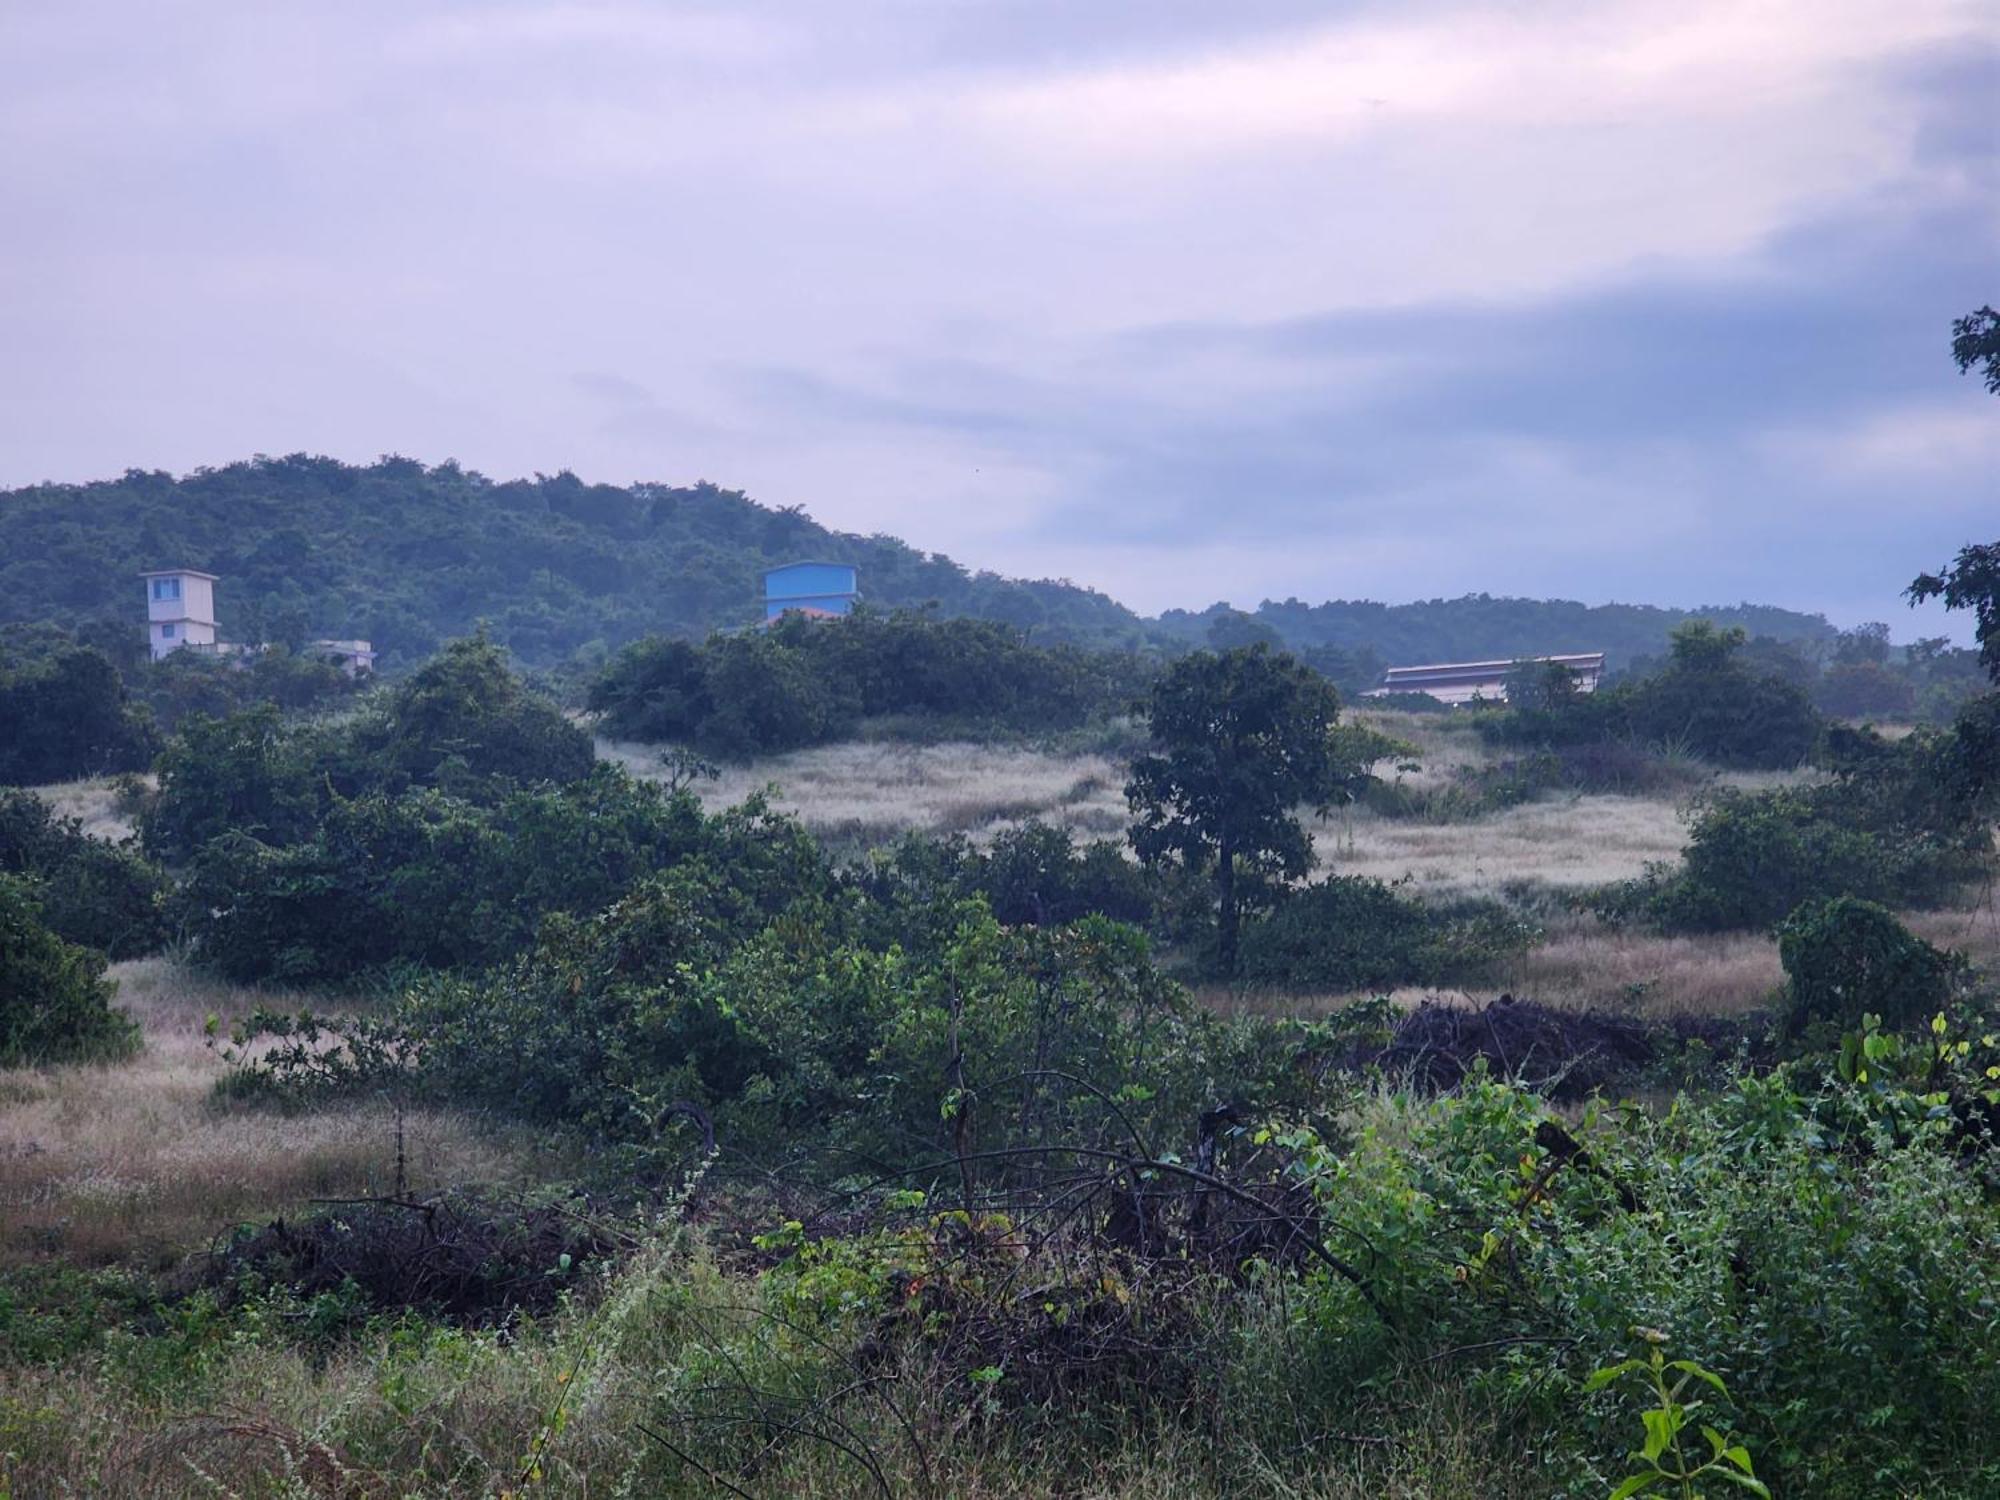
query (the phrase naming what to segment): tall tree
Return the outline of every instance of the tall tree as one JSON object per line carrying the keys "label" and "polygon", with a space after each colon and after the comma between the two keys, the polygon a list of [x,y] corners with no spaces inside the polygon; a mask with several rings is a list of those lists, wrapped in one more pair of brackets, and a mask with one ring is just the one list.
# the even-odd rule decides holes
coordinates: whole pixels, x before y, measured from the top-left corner
{"label": "tall tree", "polygon": [[1346,800],[1387,743],[1366,732],[1341,728],[1338,693],[1326,679],[1292,658],[1260,644],[1220,653],[1198,652],[1179,660],[1154,686],[1148,707],[1154,751],[1135,761],[1125,795],[1136,818],[1129,835],[1142,862],[1174,857],[1213,880],[1218,916],[1218,958],[1225,974],[1235,970],[1245,879],[1259,892],[1275,880],[1302,877],[1314,863],[1311,839],[1296,815],[1303,805],[1323,811]]}

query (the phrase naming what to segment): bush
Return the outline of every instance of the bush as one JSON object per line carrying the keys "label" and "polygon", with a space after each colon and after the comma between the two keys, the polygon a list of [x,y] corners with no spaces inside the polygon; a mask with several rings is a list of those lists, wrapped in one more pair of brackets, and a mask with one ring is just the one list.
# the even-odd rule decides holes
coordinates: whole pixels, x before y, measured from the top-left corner
{"label": "bush", "polygon": [[1847,895],[1892,905],[1933,905],[1984,873],[1993,851],[1989,795],[1979,737],[1965,727],[1976,717],[1970,709],[1954,734],[1920,731],[1898,742],[1836,726],[1827,735],[1822,755],[1832,779],[1823,784],[1757,793],[1721,788],[1699,802],[1684,863],[1608,892],[1597,903],[1605,915],[1639,915],[1672,929],[1695,930],[1771,927],[1805,902]]}
{"label": "bush", "polygon": [[1436,913],[1382,881],[1355,876],[1333,876],[1285,897],[1271,914],[1252,923],[1245,931],[1239,974],[1244,981],[1299,989],[1350,990],[1464,982],[1482,976],[1501,960],[1525,950],[1534,932],[1495,903],[1466,903],[1447,913]]}
{"label": "bush", "polygon": [[606,766],[588,779],[563,786],[517,790],[490,808],[430,788],[392,796],[379,793],[337,803],[308,839],[278,847],[247,837],[214,839],[195,858],[175,904],[197,961],[237,981],[321,985],[411,964],[448,970],[497,962],[529,946],[542,919],[551,912],[590,914],[605,909],[646,875],[696,861],[729,899],[774,909],[826,880],[817,848],[799,826],[753,802],[710,818],[689,793],[671,793]]}
{"label": "bush", "polygon": [[26,791],[0,791],[0,871],[31,880],[47,926],[64,940],[104,951],[112,959],[125,959],[156,951],[167,938],[162,906],[166,883],[161,872],[132,848],[87,836],[77,820],[57,817],[42,799]]}
{"label": "bush", "polygon": [[702,645],[652,638],[625,647],[592,685],[587,700],[607,733],[635,740],[688,742],[711,754],[742,758],[805,747],[852,731],[857,721],[1044,732],[1073,729],[1124,709],[1142,682],[1143,666],[1131,655],[1031,645],[1019,629],[991,621],[935,618],[915,610],[882,615],[864,608],[836,621],[788,618],[753,634],[714,634]]}
{"label": "bush", "polygon": [[47,652],[0,660],[0,784],[32,785],[145,768],[159,744],[150,718],[130,704],[116,666],[101,650],[69,643]]}
{"label": "bush", "polygon": [[105,978],[105,960],[100,954],[64,941],[42,923],[40,907],[29,885],[18,877],[0,874],[0,1068],[99,1059],[128,1054],[136,1046],[137,1028],[110,1004],[117,987]]}
{"label": "bush", "polygon": [[1153,970],[1139,934],[1096,918],[1065,928],[1004,930],[974,901],[922,952],[843,941],[837,913],[804,905],[771,919],[733,906],[708,870],[681,868],[644,882],[598,918],[551,918],[533,950],[481,976],[433,976],[412,987],[386,1018],[343,1023],[256,1016],[239,1038],[279,1040],[231,1088],[292,1099],[396,1085],[646,1152],[672,1145],[694,1105],[732,1151],[879,1163],[930,1160],[953,1149],[958,1099],[995,1135],[1086,1141],[1123,1124],[1080,1079],[1146,1080],[1145,1093],[1122,1095],[1123,1120],[1181,1129],[1205,1105],[1208,1059],[1192,1039],[1214,1028]]}
{"label": "bush", "polygon": [[1674,632],[1672,657],[1663,671],[1588,695],[1537,690],[1520,706],[1484,714],[1477,720],[1482,736],[1495,743],[1553,748],[1620,739],[1683,750],[1721,767],[1783,770],[1802,764],[1812,752],[1822,724],[1806,688],[1781,676],[1758,671],[1743,659],[1744,635],[1740,628],[1721,632],[1706,621],[1692,621]]}
{"label": "bush", "polygon": [[[1606,1485],[1580,1461],[1591,1448],[1612,1461],[1623,1447],[1622,1419],[1583,1392],[1586,1373],[1626,1352],[1635,1323],[1667,1331],[1672,1351],[1720,1374],[1728,1392],[1711,1396],[1718,1428],[1732,1415],[1775,1493],[1858,1500],[1894,1493],[1983,1497],[2000,1469],[2000,1344],[1988,1309],[2000,1299],[2000,1220],[1979,1184],[1937,1140],[1857,1153],[1829,1145],[1811,1100],[1782,1072],[1667,1111],[1586,1109],[1581,1120],[1559,1120],[1526,1091],[1473,1079],[1457,1095],[1426,1102],[1397,1097],[1366,1111],[1348,1149],[1309,1151],[1298,1169],[1324,1206],[1331,1248],[1363,1266],[1375,1307],[1349,1281],[1321,1277],[1304,1317],[1288,1306],[1289,1327],[1311,1329],[1280,1389],[1297,1389],[1301,1406],[1336,1411],[1355,1390],[1394,1376],[1398,1354],[1470,1361],[1465,1384],[1506,1407],[1517,1441],[1551,1457],[1546,1493],[1602,1495]],[[1244,1389],[1235,1396],[1251,1421],[1264,1408]]]}
{"label": "bush", "polygon": [[847,877],[867,898],[866,914],[874,934],[884,941],[922,941],[918,934],[934,933],[936,921],[953,922],[959,905],[981,896],[1002,925],[1063,925],[1094,915],[1145,926],[1154,918],[1154,882],[1147,872],[1126,858],[1122,844],[1102,839],[1078,845],[1069,830],[1031,820],[996,835],[985,852],[961,835],[933,836],[910,833],[889,850],[878,852]]}
{"label": "bush", "polygon": [[1884,907],[1849,895],[1801,906],[1779,929],[1780,955],[1788,980],[1786,1027],[1794,1036],[1816,1021],[1843,1031],[1861,1027],[1864,1015],[1877,1014],[1890,1032],[1921,1028],[1945,1008],[1962,961],[1914,936]]}
{"label": "bush", "polygon": [[453,643],[439,656],[347,720],[317,724],[287,722],[274,704],[265,704],[221,718],[190,715],[159,760],[161,788],[141,820],[142,839],[153,856],[173,864],[189,860],[208,842],[227,833],[281,846],[306,841],[337,801],[432,787],[473,802],[489,805],[521,785],[573,783],[591,774],[595,761],[591,738],[510,672],[496,647],[480,637]]}

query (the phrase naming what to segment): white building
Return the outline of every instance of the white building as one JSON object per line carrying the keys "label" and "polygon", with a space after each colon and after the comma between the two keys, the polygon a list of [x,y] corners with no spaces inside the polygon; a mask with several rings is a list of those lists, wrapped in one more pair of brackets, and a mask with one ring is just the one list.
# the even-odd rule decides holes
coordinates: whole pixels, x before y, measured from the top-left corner
{"label": "white building", "polygon": [[1529,658],[1392,667],[1385,674],[1383,684],[1362,696],[1375,697],[1398,694],[1425,694],[1451,706],[1463,706],[1474,702],[1503,703],[1507,701],[1506,678],[1523,661],[1558,664],[1567,669],[1579,695],[1596,692],[1604,670],[1605,654],[1597,652],[1534,656]]}
{"label": "white building", "polygon": [[335,640],[327,639],[310,642],[308,653],[340,667],[352,677],[374,671],[375,655],[368,640]]}
{"label": "white building", "polygon": [[217,645],[214,605],[215,575],[188,569],[175,569],[141,574],[147,585],[149,642],[152,659],[158,661],[175,650],[190,647],[213,652]]}
{"label": "white building", "polygon": [[[219,576],[188,569],[173,569],[140,574],[147,585],[149,642],[152,659],[158,661],[177,649],[192,649],[207,654],[237,656],[264,649],[218,642],[214,610],[214,586]],[[313,640],[303,654],[325,659],[355,677],[374,670],[375,654],[368,640]]]}

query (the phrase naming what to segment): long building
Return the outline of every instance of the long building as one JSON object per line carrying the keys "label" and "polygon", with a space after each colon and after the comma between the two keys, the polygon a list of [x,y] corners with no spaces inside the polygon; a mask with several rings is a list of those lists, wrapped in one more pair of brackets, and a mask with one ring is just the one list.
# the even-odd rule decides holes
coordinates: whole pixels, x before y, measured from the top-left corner
{"label": "long building", "polygon": [[1597,689],[1604,667],[1604,652],[1538,656],[1532,658],[1418,665],[1389,668],[1381,685],[1363,696],[1376,697],[1395,694],[1425,694],[1453,707],[1479,701],[1506,702],[1506,678],[1521,660],[1562,664],[1572,673],[1579,693],[1591,693]]}

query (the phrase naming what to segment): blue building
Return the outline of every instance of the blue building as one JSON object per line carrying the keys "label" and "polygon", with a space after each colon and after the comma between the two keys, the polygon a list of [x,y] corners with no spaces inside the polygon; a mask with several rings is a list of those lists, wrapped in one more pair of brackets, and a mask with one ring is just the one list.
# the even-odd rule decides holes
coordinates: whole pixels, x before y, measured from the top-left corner
{"label": "blue building", "polygon": [[787,612],[797,611],[812,615],[843,616],[850,613],[858,596],[856,569],[850,565],[822,562],[798,562],[770,570],[765,575],[765,619],[772,622]]}

